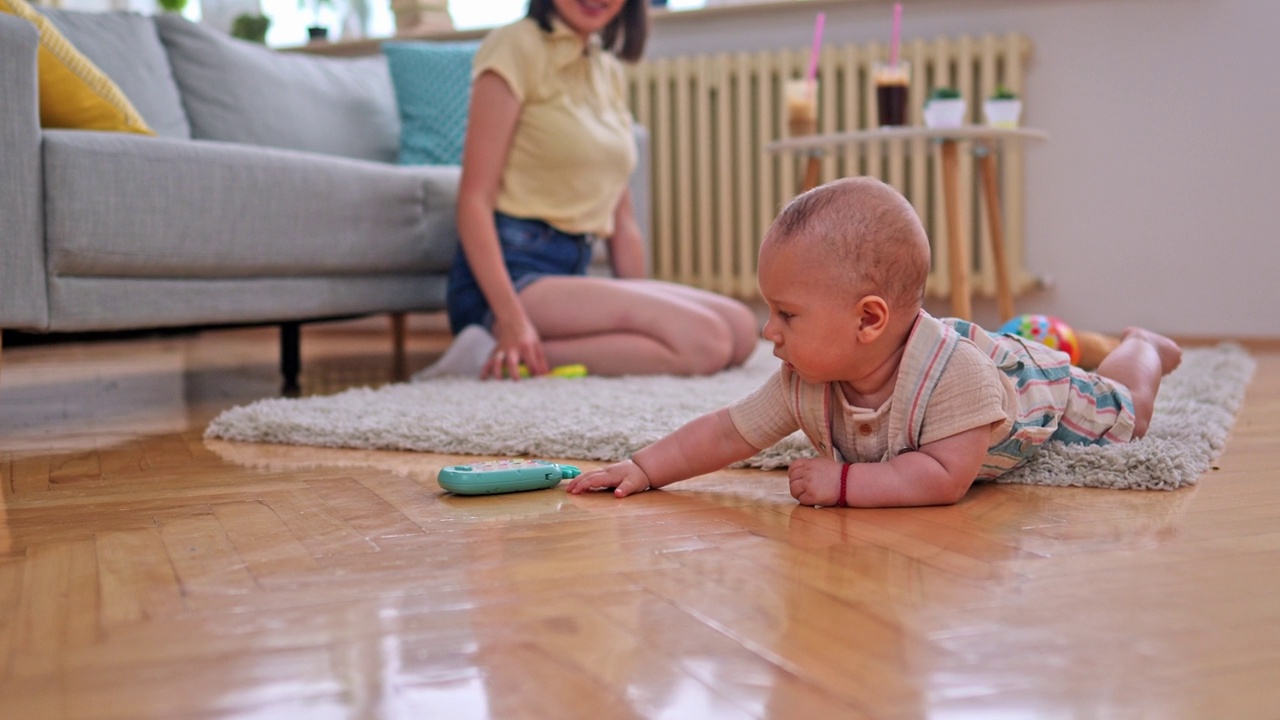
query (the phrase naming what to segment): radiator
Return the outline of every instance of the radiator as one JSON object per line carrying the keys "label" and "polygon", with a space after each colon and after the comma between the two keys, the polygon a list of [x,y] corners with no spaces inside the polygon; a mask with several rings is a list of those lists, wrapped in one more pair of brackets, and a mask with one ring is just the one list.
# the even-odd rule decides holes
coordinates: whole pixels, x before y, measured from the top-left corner
{"label": "radiator", "polygon": [[[764,232],[783,205],[796,194],[802,179],[804,158],[764,151],[764,145],[785,136],[787,126],[782,91],[784,80],[807,72],[808,48],[749,53],[696,55],[648,60],[629,67],[629,96],[635,118],[650,131],[652,194],[650,225],[653,276],[749,300],[759,298],[756,284],[757,252]],[[1001,84],[1021,94],[1031,46],[1025,36],[1015,35],[948,38],[904,43],[901,56],[912,64],[908,122],[920,124],[920,111],[933,86],[955,86],[968,101],[968,122],[981,123],[981,100]],[[821,180],[864,174],[883,178],[906,195],[922,218],[933,247],[933,271],[928,282],[930,295],[945,296],[949,291],[946,225],[939,168],[926,140],[903,140],[864,148],[843,148],[823,154]],[[876,44],[824,47],[818,63],[820,133],[850,131],[875,125],[874,89],[869,78],[873,62],[887,58],[887,46]],[[1035,285],[1023,262],[1023,157],[1016,142],[1000,153],[999,170],[1007,265],[1015,294]],[[969,230],[973,294],[991,296],[995,290],[992,254],[972,153],[966,142],[960,146],[962,221]]]}

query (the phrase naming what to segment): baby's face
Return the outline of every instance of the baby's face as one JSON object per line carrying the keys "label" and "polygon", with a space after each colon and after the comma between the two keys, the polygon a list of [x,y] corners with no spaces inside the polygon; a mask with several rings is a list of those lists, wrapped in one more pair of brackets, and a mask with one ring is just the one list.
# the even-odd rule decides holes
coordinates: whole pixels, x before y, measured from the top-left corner
{"label": "baby's face", "polygon": [[761,335],[775,345],[774,354],[788,364],[805,380],[811,382],[839,381],[847,377],[854,360],[853,324],[858,321],[850,311],[850,293],[840,288],[837,273],[810,253],[796,250],[794,244],[779,249],[775,243],[766,241],[760,253],[759,287],[770,312]]}

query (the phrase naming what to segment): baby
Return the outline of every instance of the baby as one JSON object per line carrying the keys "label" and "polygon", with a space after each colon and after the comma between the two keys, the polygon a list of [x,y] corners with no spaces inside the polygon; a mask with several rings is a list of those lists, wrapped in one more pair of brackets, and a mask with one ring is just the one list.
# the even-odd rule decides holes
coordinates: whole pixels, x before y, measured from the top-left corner
{"label": "baby", "polygon": [[788,471],[791,495],[803,504],[868,507],[950,504],[961,500],[976,479],[992,479],[1028,461],[1047,440],[1096,445],[1126,442],[1146,434],[1160,380],[1180,363],[1181,349],[1170,339],[1145,329],[1130,328],[1092,374],[1070,364],[1066,354],[1012,335],[992,334],[967,321],[935,319],[921,309],[931,256],[926,234],[913,208],[896,190],[876,179],[862,177],[827,183],[792,200],[772,225],[759,252],[759,286],[770,313],[762,333],[783,365],[761,388],[731,406],[697,418],[622,462],[580,476],[567,485],[572,494],[611,487],[619,498],[724,468],[765,449],[798,429],[803,430],[820,456],[793,462]]}

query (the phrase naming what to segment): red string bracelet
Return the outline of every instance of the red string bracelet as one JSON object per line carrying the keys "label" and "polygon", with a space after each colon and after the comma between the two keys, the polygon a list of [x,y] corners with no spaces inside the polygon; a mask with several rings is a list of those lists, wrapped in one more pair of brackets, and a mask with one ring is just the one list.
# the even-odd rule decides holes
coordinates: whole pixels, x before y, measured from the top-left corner
{"label": "red string bracelet", "polygon": [[836,507],[847,507],[846,497],[847,479],[847,475],[850,467],[850,463],[845,463],[842,467],[840,478],[840,483],[839,494],[836,503]]}

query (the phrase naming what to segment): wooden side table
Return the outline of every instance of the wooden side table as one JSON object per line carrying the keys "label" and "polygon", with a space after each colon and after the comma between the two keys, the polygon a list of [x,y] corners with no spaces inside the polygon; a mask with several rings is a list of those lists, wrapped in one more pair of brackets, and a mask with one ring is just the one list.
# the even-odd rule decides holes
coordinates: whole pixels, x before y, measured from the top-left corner
{"label": "wooden side table", "polygon": [[1043,131],[1026,128],[997,128],[982,126],[964,126],[955,128],[896,127],[786,138],[766,145],[765,150],[772,152],[804,153],[809,157],[802,193],[818,184],[816,154],[833,148],[855,144],[866,144],[896,140],[929,139],[939,151],[947,228],[952,314],[957,318],[970,319],[972,315],[967,246],[967,232],[960,222],[958,152],[959,141],[970,141],[979,160],[983,195],[987,212],[996,277],[998,307],[1002,322],[1014,316],[1012,291],[1005,256],[1003,224],[998,192],[995,157],[1005,142],[1048,139]]}

